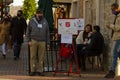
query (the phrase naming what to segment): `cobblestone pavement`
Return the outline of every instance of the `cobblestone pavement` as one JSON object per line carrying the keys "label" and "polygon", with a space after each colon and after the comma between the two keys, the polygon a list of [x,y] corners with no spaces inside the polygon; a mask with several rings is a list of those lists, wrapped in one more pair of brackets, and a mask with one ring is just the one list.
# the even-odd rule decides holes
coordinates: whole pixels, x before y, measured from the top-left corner
{"label": "cobblestone pavement", "polygon": [[[55,76],[54,77],[52,72],[45,72],[45,75],[47,75],[43,77],[39,76],[28,76],[28,58],[27,45],[25,42],[22,47],[21,55],[20,60],[14,61],[13,58],[13,51],[11,50],[8,51],[6,59],[3,59],[2,55],[0,55],[0,80],[120,80],[120,77],[116,77],[116,79],[107,79],[103,78],[105,74],[105,72],[99,71],[93,71],[81,72],[81,78],[80,76],[76,74],[72,74],[69,76],[68,76],[65,74],[58,74]],[[0,50],[1,52],[1,48],[0,46]]]}

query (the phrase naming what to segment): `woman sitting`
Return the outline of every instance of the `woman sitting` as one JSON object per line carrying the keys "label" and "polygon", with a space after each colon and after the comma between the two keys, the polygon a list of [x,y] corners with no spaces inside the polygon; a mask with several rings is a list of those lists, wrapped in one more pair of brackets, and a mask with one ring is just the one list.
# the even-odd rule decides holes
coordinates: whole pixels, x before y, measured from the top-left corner
{"label": "woman sitting", "polygon": [[84,31],[80,31],[80,32],[76,39],[77,55],[78,61],[78,63],[80,68],[85,69],[85,65],[84,67],[85,64],[84,61],[83,61],[85,57],[81,57],[80,54],[81,49],[85,46],[86,46],[86,44],[90,43],[88,42],[89,40],[88,36],[92,31],[92,25],[88,24],[87,24],[84,29]]}

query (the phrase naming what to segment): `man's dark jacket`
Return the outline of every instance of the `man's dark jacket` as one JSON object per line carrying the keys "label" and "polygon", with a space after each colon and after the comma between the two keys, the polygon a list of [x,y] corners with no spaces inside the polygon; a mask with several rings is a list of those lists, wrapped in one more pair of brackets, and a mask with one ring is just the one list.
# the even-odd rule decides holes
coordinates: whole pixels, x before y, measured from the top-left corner
{"label": "man's dark jacket", "polygon": [[93,49],[98,50],[103,48],[104,43],[104,39],[101,33],[99,32],[94,32],[96,33],[92,34],[90,44],[85,48],[89,49]]}
{"label": "man's dark jacket", "polygon": [[81,52],[81,55],[94,55],[98,54],[98,55],[102,53],[103,51],[104,43],[104,39],[101,33],[100,32],[96,32],[92,34],[90,38],[91,40],[89,44],[85,46],[85,49],[81,50],[80,54]]}
{"label": "man's dark jacket", "polygon": [[13,42],[17,41],[18,43],[22,43],[23,41],[23,36],[26,31],[27,25],[26,20],[25,19],[21,17],[19,20],[17,16],[15,18],[14,16],[11,22],[11,33]]}

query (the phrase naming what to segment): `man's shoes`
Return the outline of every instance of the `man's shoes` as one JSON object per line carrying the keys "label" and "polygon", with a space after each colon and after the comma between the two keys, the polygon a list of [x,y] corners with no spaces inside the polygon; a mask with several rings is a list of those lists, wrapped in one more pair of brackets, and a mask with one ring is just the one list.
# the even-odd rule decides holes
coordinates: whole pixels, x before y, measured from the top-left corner
{"label": "man's shoes", "polygon": [[6,59],[6,55],[4,54],[2,55],[4,59]]}
{"label": "man's shoes", "polygon": [[35,76],[37,74],[35,72],[31,72],[30,71],[29,76]]}
{"label": "man's shoes", "polygon": [[14,60],[17,60],[17,57],[14,57]]}
{"label": "man's shoes", "polygon": [[14,56],[14,60],[19,60],[21,58],[19,57]]}
{"label": "man's shoes", "polygon": [[35,73],[39,76],[46,76],[41,72],[37,72]]}
{"label": "man's shoes", "polygon": [[115,76],[115,72],[111,70],[110,70],[108,74],[107,75],[106,74],[104,78],[114,78]]}
{"label": "man's shoes", "polygon": [[29,76],[38,76],[36,75],[41,76],[45,76],[43,73],[39,72],[31,72],[30,71]]}

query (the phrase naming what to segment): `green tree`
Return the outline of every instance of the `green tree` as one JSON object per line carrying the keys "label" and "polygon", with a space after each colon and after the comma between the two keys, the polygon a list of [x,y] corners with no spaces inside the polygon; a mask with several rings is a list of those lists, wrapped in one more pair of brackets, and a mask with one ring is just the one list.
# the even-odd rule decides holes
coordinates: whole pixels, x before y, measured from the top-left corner
{"label": "green tree", "polygon": [[23,15],[25,19],[31,19],[29,18],[33,17],[34,13],[35,15],[36,7],[36,0],[24,0],[22,9],[23,11]]}

